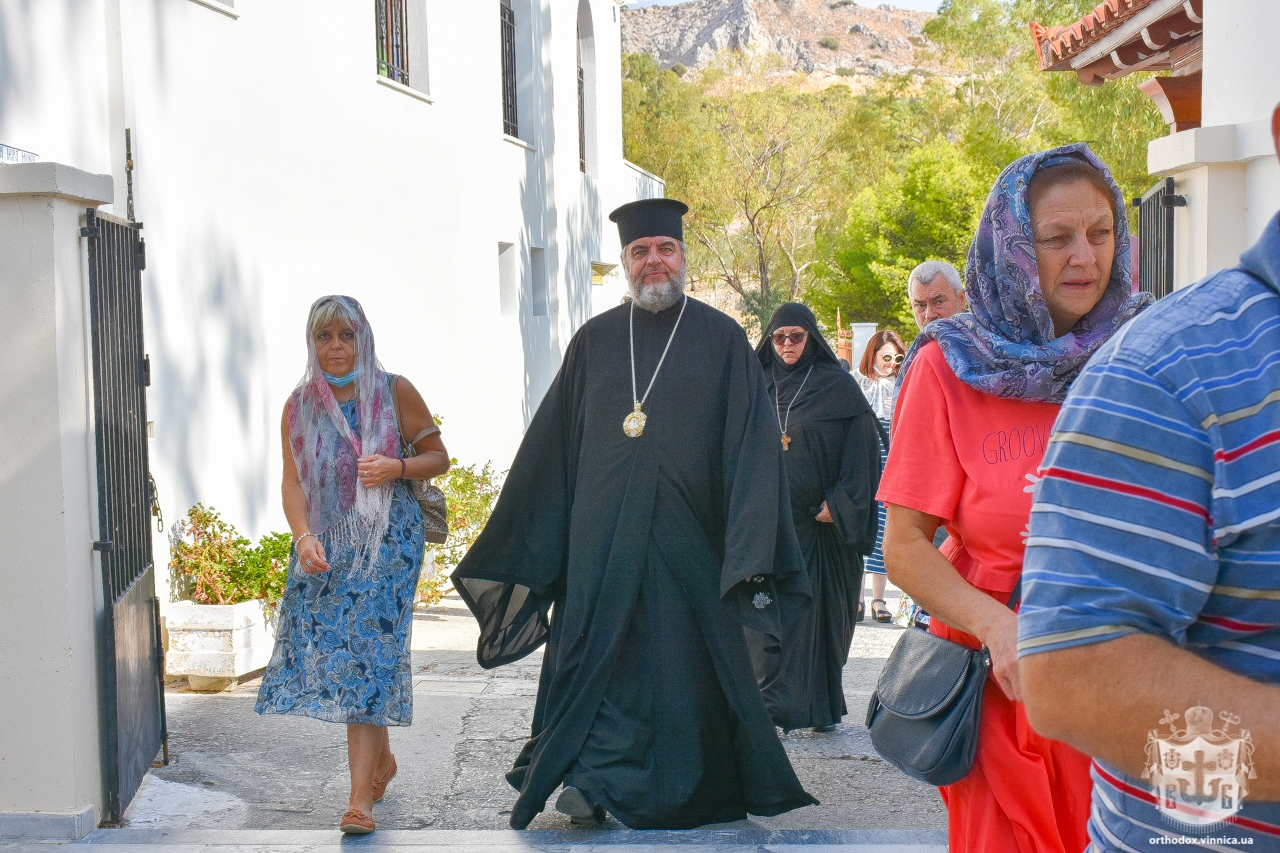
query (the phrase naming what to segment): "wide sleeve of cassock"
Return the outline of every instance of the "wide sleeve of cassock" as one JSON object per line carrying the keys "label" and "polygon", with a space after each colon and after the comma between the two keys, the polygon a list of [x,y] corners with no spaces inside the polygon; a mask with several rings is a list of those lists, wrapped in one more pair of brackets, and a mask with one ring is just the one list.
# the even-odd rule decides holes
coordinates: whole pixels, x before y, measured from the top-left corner
{"label": "wide sleeve of cassock", "polygon": [[451,576],[455,588],[480,624],[477,660],[486,670],[512,662],[529,654],[547,640],[552,603],[563,593],[567,557],[570,514],[575,477],[576,451],[581,435],[579,353],[572,341],[558,375],[546,393],[520,445],[496,505],[484,529]]}
{"label": "wide sleeve of cassock", "polygon": [[780,639],[783,624],[795,618],[793,610],[812,606],[808,575],[791,520],[790,495],[782,457],[781,436],[770,405],[760,364],[742,332],[738,332],[735,355],[729,373],[729,390],[723,449],[724,492],[726,506],[723,566],[721,576],[721,598],[725,607],[743,626]]}
{"label": "wide sleeve of cassock", "polygon": [[846,546],[860,554],[869,555],[874,548],[878,527],[878,514],[875,498],[881,474],[880,437],[874,414],[869,410],[853,417],[847,428],[841,458],[839,479],[828,491],[825,498],[837,535]]}

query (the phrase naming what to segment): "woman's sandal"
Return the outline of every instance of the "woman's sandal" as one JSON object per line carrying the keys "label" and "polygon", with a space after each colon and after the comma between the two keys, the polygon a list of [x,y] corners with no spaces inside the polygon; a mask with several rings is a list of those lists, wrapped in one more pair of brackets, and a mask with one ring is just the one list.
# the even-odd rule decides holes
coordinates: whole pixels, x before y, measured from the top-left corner
{"label": "woman's sandal", "polygon": [[373,780],[372,788],[373,802],[376,803],[381,801],[385,795],[386,789],[389,783],[396,775],[398,768],[396,764],[394,756],[392,756],[392,762],[390,771],[385,779],[380,779],[375,776]]}
{"label": "woman's sandal", "polygon": [[340,829],[343,834],[361,835],[373,832],[376,827],[373,818],[358,809],[349,809],[342,817],[340,823]]}
{"label": "woman's sandal", "polygon": [[[887,602],[883,599],[872,599],[871,606],[874,620],[878,623],[888,623],[892,621],[892,614],[887,608]],[[876,607],[877,602],[884,606],[880,608]]]}
{"label": "woman's sandal", "polygon": [[855,620],[857,622],[862,622],[865,618],[865,607],[864,602],[860,601],[858,603]]}

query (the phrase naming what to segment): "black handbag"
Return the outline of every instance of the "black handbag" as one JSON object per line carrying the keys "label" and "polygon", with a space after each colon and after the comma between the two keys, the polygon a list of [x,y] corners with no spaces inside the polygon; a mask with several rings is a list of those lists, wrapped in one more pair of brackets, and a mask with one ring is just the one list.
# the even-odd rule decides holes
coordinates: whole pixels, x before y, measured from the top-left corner
{"label": "black handbag", "polygon": [[[928,633],[925,629],[909,628],[893,649],[881,673],[869,704],[866,721],[872,744],[881,757],[911,777],[935,786],[947,786],[964,778],[971,769],[977,746],[983,691],[992,662],[985,646],[976,650]],[[1020,589],[1015,589],[1007,605],[1015,608]]]}

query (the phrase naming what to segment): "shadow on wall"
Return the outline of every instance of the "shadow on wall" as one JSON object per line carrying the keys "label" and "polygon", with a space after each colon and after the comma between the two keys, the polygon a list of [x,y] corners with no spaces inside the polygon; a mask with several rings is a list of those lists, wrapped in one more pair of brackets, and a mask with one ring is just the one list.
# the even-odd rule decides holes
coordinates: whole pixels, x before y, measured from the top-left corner
{"label": "shadow on wall", "polygon": [[[213,235],[188,250],[189,268],[178,281],[167,281],[162,273],[144,272],[144,298],[147,306],[146,337],[154,381],[148,399],[149,415],[157,424],[151,455],[164,461],[157,468],[177,481],[157,484],[175,516],[200,501],[230,512],[239,527],[256,535],[265,523],[270,485],[263,481],[269,468],[267,455],[273,447],[273,402],[266,399],[267,378],[265,337],[258,288],[247,282],[234,251]],[[213,493],[214,485],[200,479],[213,470],[223,470],[232,481],[233,495]],[[167,247],[156,247],[151,256],[157,260]]]}
{"label": "shadow on wall", "polygon": [[[525,172],[520,183],[521,208],[525,217],[524,239],[528,241],[524,251],[528,266],[522,280],[519,320],[524,361],[524,422],[527,427],[558,370],[562,357],[558,323],[559,295],[553,273],[559,269],[560,253],[558,242],[547,229],[547,222],[556,222],[554,171],[550,167],[556,147],[555,123],[548,118],[554,115],[554,73],[548,47],[551,36],[549,17],[542,9],[542,3],[530,2],[524,8],[540,10],[528,19],[537,22],[531,34],[533,54],[529,67],[541,67],[541,75],[533,78],[535,84],[523,87],[522,94],[531,94],[530,110],[520,106],[521,136],[539,152],[525,154]],[[524,128],[527,124],[532,132],[527,137]]]}
{"label": "shadow on wall", "polygon": [[578,203],[574,205],[567,219],[568,232],[565,241],[571,250],[567,253],[572,262],[566,270],[566,290],[569,300],[568,308],[570,328],[576,329],[591,318],[593,302],[591,260],[615,262],[601,256],[602,236],[600,230],[603,217],[600,195],[596,181],[584,178],[583,189]]}
{"label": "shadow on wall", "polygon": [[[8,0],[0,6],[0,143],[30,150],[34,145],[42,160],[58,160],[88,171],[105,171],[102,153],[109,141],[101,134],[107,126],[101,122],[107,108],[103,61],[102,26],[86,26],[84,4],[75,0]],[[62,128],[55,139],[33,140],[19,130],[24,126],[39,126],[43,134]],[[64,147],[59,151],[48,148],[55,141]],[[57,110],[57,120],[51,123],[51,110]]]}

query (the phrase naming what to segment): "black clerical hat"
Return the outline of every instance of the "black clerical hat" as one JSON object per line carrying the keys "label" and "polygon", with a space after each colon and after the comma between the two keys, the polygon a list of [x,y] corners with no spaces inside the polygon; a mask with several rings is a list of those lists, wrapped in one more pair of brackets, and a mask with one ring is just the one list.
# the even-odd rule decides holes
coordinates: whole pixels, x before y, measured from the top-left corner
{"label": "black clerical hat", "polygon": [[625,246],[638,238],[664,236],[683,241],[682,217],[689,209],[687,205],[677,200],[664,198],[654,198],[635,201],[620,206],[609,215],[609,219],[618,225],[621,245]]}

